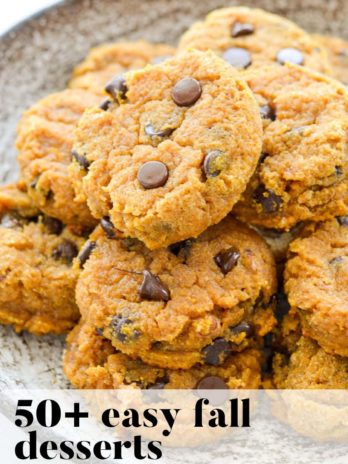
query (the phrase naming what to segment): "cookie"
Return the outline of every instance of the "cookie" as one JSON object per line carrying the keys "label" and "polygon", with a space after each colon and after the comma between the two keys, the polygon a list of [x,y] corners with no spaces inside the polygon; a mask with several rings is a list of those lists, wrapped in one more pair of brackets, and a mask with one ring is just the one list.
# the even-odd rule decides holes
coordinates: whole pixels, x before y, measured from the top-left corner
{"label": "cookie", "polygon": [[69,88],[76,88],[88,90],[98,94],[103,95],[105,84],[115,76],[128,70],[141,68],[150,63],[157,63],[170,57],[175,54],[175,49],[167,45],[157,44],[153,44],[143,41],[138,41],[134,42],[124,42],[104,44],[91,50],[85,60],[74,69],[72,77],[69,83]]}
{"label": "cookie", "polygon": [[189,370],[155,368],[147,365],[140,360],[135,360],[122,353],[117,352],[110,342],[97,332],[93,326],[81,321],[67,337],[68,347],[64,355],[64,370],[68,378],[75,387],[81,389],[107,389],[130,388],[155,389],[207,389],[211,388],[220,389],[257,389],[260,385],[260,369],[261,357],[260,352],[254,349],[250,349],[229,356],[221,366],[198,365]]}
{"label": "cookie", "polygon": [[[142,70],[127,73],[124,77],[118,77],[108,89],[115,102],[107,111],[97,108],[86,111],[78,126],[74,151],[89,166],[84,171],[82,187],[87,197],[89,206],[95,217],[109,216],[114,226],[127,236],[142,240],[149,249],[160,248],[192,237],[196,237],[210,225],[217,223],[225,217],[239,198],[255,168],[261,149],[262,129],[258,108],[254,98],[247,86],[229,66],[212,53],[191,51],[155,66],[148,66]],[[81,171],[81,162],[73,161],[71,169]]]}
{"label": "cookie", "polygon": [[259,100],[261,114],[264,118],[264,131],[263,152],[256,171],[234,212],[243,221],[262,227],[289,230],[301,221],[323,221],[338,215],[345,215],[348,211],[348,159],[346,147],[348,140],[348,93],[343,85],[332,79],[314,72],[304,67],[289,64],[278,68],[273,67],[255,72],[251,70],[246,80]]}
{"label": "cookie", "polygon": [[202,50],[212,50],[221,56],[234,67],[242,71],[248,68],[257,68],[272,64],[280,67],[284,62],[288,62],[303,65],[317,71],[329,74],[332,72],[326,52],[310,35],[293,23],[282,17],[261,10],[244,7],[231,7],[213,11],[206,17],[204,21],[195,23],[182,37],[178,46],[179,51],[191,48]]}
{"label": "cookie", "polygon": [[332,355],[327,353],[314,341],[307,337],[302,337],[299,341],[295,350],[290,357],[280,354],[276,354],[274,365],[274,383],[278,389],[343,389],[348,390],[348,358]]}
{"label": "cookie", "polygon": [[315,40],[326,50],[327,50],[330,63],[333,70],[333,76],[340,81],[346,85],[348,85],[348,42],[338,37],[330,36],[314,35]]}
{"label": "cookie", "polygon": [[289,259],[286,265],[285,276],[285,288],[292,309],[298,313],[301,320],[303,333],[314,339],[329,353],[348,356],[348,217],[340,217],[328,222],[309,226],[305,231],[304,235],[293,242],[289,249]]}
{"label": "cookie", "polygon": [[16,331],[27,330],[37,335],[48,333],[62,333],[72,328],[79,318],[79,312],[75,300],[75,287],[79,271],[73,264],[74,259],[85,240],[72,234],[59,220],[39,214],[24,191],[20,190],[14,185],[0,187],[0,323],[13,325]]}
{"label": "cookie", "polygon": [[276,289],[275,265],[271,252],[261,237],[244,225],[231,218],[227,218],[218,225],[213,226],[197,239],[179,243],[167,249],[149,251],[141,242],[128,239],[111,238],[109,230],[101,227],[91,235],[94,247],[78,282],[76,296],[81,313],[85,320],[111,341],[115,348],[132,357],[139,357],[147,364],[162,367],[187,369],[198,363],[219,365],[230,352],[239,352],[250,346],[259,346],[262,342],[262,337],[272,329],[275,323],[273,312],[273,295]]}
{"label": "cookie", "polygon": [[18,127],[17,148],[19,152],[18,159],[21,171],[21,177],[28,189],[28,194],[35,205],[46,214],[56,218],[79,229],[93,227],[95,221],[92,217],[85,201],[75,194],[72,183],[69,177],[67,168],[71,161],[74,130],[79,119],[87,107],[97,105],[101,97],[87,91],[75,89],[77,90],[67,90],[50,95],[37,103],[25,113]]}

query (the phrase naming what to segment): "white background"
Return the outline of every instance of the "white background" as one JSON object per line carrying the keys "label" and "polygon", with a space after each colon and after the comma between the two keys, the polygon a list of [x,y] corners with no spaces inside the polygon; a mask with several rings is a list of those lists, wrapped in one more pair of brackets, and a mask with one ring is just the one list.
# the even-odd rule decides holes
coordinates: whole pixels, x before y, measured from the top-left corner
{"label": "white background", "polygon": [[20,21],[31,15],[41,9],[51,5],[57,2],[57,0],[0,0],[0,34],[4,32]]}

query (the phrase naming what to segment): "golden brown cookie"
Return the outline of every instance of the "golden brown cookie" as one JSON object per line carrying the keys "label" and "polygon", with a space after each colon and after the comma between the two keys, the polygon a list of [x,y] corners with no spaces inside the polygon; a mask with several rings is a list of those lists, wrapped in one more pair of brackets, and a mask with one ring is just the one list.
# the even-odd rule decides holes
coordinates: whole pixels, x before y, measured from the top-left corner
{"label": "golden brown cookie", "polygon": [[220,389],[257,389],[260,385],[260,372],[261,356],[260,352],[254,349],[248,349],[242,352],[230,355],[221,366],[198,365],[189,370],[171,369],[158,368],[149,366],[138,360],[134,360],[124,354],[117,352],[110,342],[97,332],[93,326],[80,322],[69,335],[67,340],[68,346],[64,356],[64,371],[71,382],[76,388],[93,389],[137,388],[148,389],[207,389],[211,388]]}
{"label": "golden brown cookie", "polygon": [[13,325],[17,331],[26,330],[38,335],[49,333],[62,333],[72,328],[80,316],[75,300],[75,287],[79,270],[71,265],[85,239],[72,234],[59,220],[47,216],[39,215],[37,210],[32,205],[25,192],[17,189],[15,185],[0,187],[0,323]]}
{"label": "golden brown cookie", "polygon": [[25,113],[18,127],[17,147],[19,151],[19,161],[22,179],[27,186],[29,195],[35,205],[45,213],[79,229],[87,228],[94,225],[94,221],[85,201],[75,194],[67,169],[71,161],[71,154],[74,130],[79,119],[87,107],[97,105],[101,97],[84,90],[74,89],[76,90],[66,90],[46,97],[37,103]]}
{"label": "golden brown cookie", "polygon": [[92,109],[85,113],[79,124],[74,149],[77,156],[70,169],[78,173],[84,171],[83,188],[92,212],[96,217],[110,216],[112,222],[124,235],[140,239],[151,249],[159,248],[192,237],[196,237],[210,225],[219,222],[230,210],[240,196],[255,168],[261,149],[262,129],[258,108],[254,98],[247,86],[229,66],[213,54],[191,51],[156,66],[150,66],[118,78],[107,87],[116,102],[108,110]]}
{"label": "golden brown cookie", "polygon": [[348,213],[348,156],[346,148],[348,140],[348,93],[344,86],[331,78],[321,75],[303,67],[288,64],[283,67],[252,71],[246,77],[249,85],[259,100],[260,110],[264,120],[264,131],[263,152],[256,172],[239,202],[234,209],[235,214],[245,222],[264,227],[288,230],[298,223],[305,220],[320,221]]}
{"label": "golden brown cookie", "polygon": [[333,76],[337,79],[346,85],[348,85],[348,42],[338,37],[318,35],[314,35],[315,40],[326,50],[327,50],[330,63],[333,70]]}
{"label": "golden brown cookie", "polygon": [[290,357],[278,353],[275,357],[274,366],[274,383],[278,389],[348,389],[348,358],[327,354],[316,342],[306,337],[302,337],[299,341],[296,349]]}
{"label": "golden brown cookie", "polygon": [[134,42],[124,42],[104,44],[94,48],[90,51],[86,59],[75,68],[71,79],[69,83],[69,88],[78,88],[88,90],[101,95],[103,94],[105,85],[115,76],[128,70],[141,68],[150,63],[156,63],[174,55],[175,49],[167,45],[159,44],[153,44],[143,41],[138,41]]}
{"label": "golden brown cookie", "polygon": [[257,68],[272,64],[281,66],[285,61],[306,66],[314,70],[330,74],[331,69],[326,52],[323,48],[319,46],[315,39],[293,23],[282,17],[261,10],[244,7],[231,7],[213,11],[201,22],[195,23],[182,37],[178,47],[179,51],[191,48],[202,50],[212,50],[220,55],[228,62],[239,70],[243,70],[250,67]]}
{"label": "golden brown cookie", "polygon": [[348,356],[348,217],[340,217],[328,222],[309,226],[305,231],[304,235],[293,242],[289,249],[289,259],[286,266],[285,277],[285,287],[291,307],[300,315],[304,334],[316,340],[327,352],[344,356]]}
{"label": "golden brown cookie", "polygon": [[273,328],[275,321],[273,314],[273,295],[276,289],[275,267],[272,255],[264,241],[256,233],[232,218],[226,218],[222,223],[209,229],[197,239],[176,244],[168,249],[150,251],[138,241],[112,238],[110,226],[104,222],[91,236],[94,248],[78,282],[76,296],[81,313],[85,320],[111,340],[115,348],[132,357],[139,357],[147,364],[162,367],[187,369],[197,363],[219,365],[231,351],[241,351],[248,346],[262,345],[262,337]]}

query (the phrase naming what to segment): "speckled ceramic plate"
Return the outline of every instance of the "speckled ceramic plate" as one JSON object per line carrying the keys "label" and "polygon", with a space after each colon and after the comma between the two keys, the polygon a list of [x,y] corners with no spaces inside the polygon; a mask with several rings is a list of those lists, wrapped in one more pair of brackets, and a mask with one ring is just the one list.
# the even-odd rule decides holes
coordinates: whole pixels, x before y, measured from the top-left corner
{"label": "speckled ceramic plate", "polygon": [[[0,121],[0,172],[1,182],[15,179],[17,175],[16,157],[14,145],[16,124],[23,110],[39,98],[50,92],[64,88],[70,72],[75,63],[82,59],[90,47],[105,41],[124,39],[129,40],[143,38],[155,42],[162,41],[175,44],[181,33],[195,20],[217,7],[240,3],[235,1],[197,0],[83,0],[63,2],[25,21],[1,38],[0,43],[1,70],[0,75],[1,100]],[[0,389],[20,387],[33,388],[59,388],[68,386],[61,369],[61,355],[64,344],[63,338],[49,337],[36,338],[27,334],[17,335],[9,327],[0,327]],[[348,36],[348,0],[255,0],[242,2],[250,6],[258,6],[284,15],[310,30]]]}

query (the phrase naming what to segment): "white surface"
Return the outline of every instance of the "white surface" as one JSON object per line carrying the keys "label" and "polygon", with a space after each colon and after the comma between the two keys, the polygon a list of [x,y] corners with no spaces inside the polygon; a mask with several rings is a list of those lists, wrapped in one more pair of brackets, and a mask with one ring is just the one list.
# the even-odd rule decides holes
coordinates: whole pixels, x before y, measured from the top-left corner
{"label": "white surface", "polygon": [[0,0],[0,34],[11,28],[13,26],[20,21],[42,9],[51,5],[57,2],[57,0]]}

